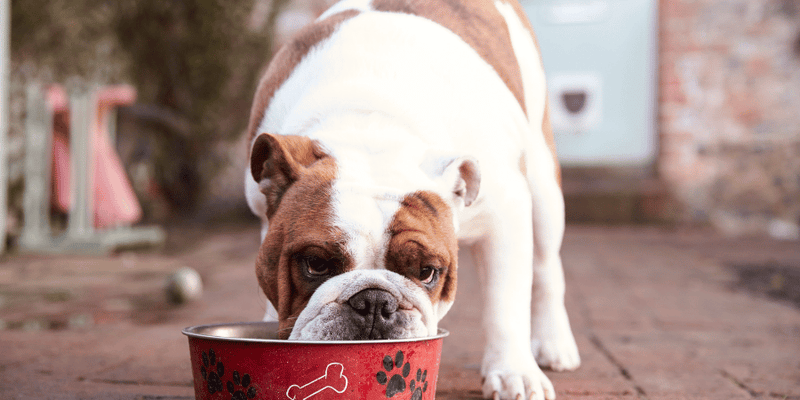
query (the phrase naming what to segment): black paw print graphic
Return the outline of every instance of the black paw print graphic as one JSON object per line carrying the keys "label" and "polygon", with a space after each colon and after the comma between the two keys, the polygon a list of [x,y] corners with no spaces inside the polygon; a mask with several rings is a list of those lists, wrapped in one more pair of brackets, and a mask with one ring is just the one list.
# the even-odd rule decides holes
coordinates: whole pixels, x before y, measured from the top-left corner
{"label": "black paw print graphic", "polygon": [[222,362],[217,360],[216,354],[213,349],[209,349],[208,353],[204,352],[202,354],[202,360],[203,364],[201,367],[201,373],[203,377],[207,382],[207,387],[210,394],[214,394],[223,390],[222,376],[224,375],[224,366]]}
{"label": "black paw print graphic", "polygon": [[427,370],[423,371],[419,368],[416,373],[416,380],[412,379],[409,384],[409,388],[412,393],[411,400],[421,400],[423,393],[427,391],[428,384],[427,380]]}
{"label": "black paw print graphic", "polygon": [[[394,359],[388,355],[383,358],[383,366],[386,371],[379,371],[376,376],[378,382],[382,385],[386,385],[386,397],[390,398],[397,394],[405,391],[406,387],[405,379],[410,373],[411,365],[407,362],[403,366],[404,356],[403,351],[398,351]],[[387,374],[393,372],[397,372],[389,378]]]}
{"label": "black paw print graphic", "polygon": [[251,382],[251,378],[249,374],[240,375],[239,371],[233,371],[232,376],[232,381],[227,381],[227,390],[232,396],[231,400],[244,400],[253,399],[256,397],[257,391],[255,387],[250,387]]}

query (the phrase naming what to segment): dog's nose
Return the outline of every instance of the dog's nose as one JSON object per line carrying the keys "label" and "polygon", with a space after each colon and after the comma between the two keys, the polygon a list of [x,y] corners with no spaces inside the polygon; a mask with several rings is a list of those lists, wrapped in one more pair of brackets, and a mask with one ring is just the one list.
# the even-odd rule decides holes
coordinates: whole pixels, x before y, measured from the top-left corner
{"label": "dog's nose", "polygon": [[396,312],[398,308],[398,300],[390,293],[381,289],[365,289],[352,296],[348,301],[348,303],[355,313],[354,317],[359,320],[360,324],[365,329],[364,333],[367,339],[374,339],[387,338],[387,334],[395,329]]}
{"label": "dog's nose", "polygon": [[360,315],[366,317],[373,316],[385,320],[390,319],[396,310],[398,305],[395,297],[385,290],[379,289],[365,289],[355,294],[348,300],[348,304]]}

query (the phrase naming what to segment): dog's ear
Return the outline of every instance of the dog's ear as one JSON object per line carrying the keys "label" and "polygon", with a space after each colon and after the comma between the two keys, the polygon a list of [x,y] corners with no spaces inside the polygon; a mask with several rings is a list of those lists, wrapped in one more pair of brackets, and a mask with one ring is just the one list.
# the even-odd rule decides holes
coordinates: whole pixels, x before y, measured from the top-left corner
{"label": "dog's ear", "polygon": [[457,208],[466,207],[470,206],[478,196],[481,177],[478,161],[474,158],[469,156],[456,156],[443,154],[429,153],[422,165],[423,170],[427,171],[438,184],[443,191],[449,191],[452,200]]}
{"label": "dog's ear", "polygon": [[250,157],[251,172],[254,179],[259,185],[259,189],[267,198],[267,218],[271,217],[276,210],[282,196],[291,185],[300,178],[306,168],[318,160],[326,156],[319,144],[306,137],[290,135],[274,135],[262,132],[255,140],[252,146]]}
{"label": "dog's ear", "polygon": [[453,182],[452,191],[456,203],[460,203],[467,207],[471,205],[477,197],[479,192],[481,176],[477,160],[471,157],[460,157],[453,160],[446,168],[444,174],[446,181]]}

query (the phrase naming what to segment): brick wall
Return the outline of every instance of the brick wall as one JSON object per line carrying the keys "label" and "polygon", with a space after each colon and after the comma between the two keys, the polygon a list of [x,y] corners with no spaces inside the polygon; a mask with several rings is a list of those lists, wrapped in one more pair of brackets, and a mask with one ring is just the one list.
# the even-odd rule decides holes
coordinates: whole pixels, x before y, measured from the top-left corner
{"label": "brick wall", "polygon": [[770,232],[780,236],[797,236],[800,217],[800,57],[798,37],[800,30],[800,0],[660,0],[660,151],[658,163],[659,175],[685,209],[684,217],[690,221],[709,222],[728,233],[739,234]]}

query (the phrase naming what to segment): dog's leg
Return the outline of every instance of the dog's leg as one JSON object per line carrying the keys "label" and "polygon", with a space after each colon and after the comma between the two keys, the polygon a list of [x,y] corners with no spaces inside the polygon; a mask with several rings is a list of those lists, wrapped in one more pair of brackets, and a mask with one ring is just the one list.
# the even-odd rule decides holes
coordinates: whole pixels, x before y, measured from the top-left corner
{"label": "dog's leg", "polygon": [[533,243],[531,220],[531,205],[527,187],[522,177],[518,175],[503,180],[502,189],[495,192],[499,195],[486,199],[490,215],[485,216],[484,224],[491,227],[485,236],[471,247],[483,281],[484,297],[484,325],[486,340],[482,371],[484,379],[483,393],[486,398],[515,399],[553,399],[555,395],[552,384],[536,364],[530,346],[530,303],[531,299]]}
{"label": "dog's leg", "polygon": [[244,184],[245,188],[245,197],[251,212],[261,220],[261,226],[260,239],[263,242],[267,232],[269,224],[266,214],[267,210],[266,197],[261,191],[258,183],[253,178],[251,174],[250,167],[248,166],[245,172],[245,180]]}
{"label": "dog's leg", "polygon": [[[543,168],[528,168],[528,177],[531,189],[534,233],[534,250],[533,271],[534,275],[532,307],[532,350],[539,365],[552,368],[557,371],[572,370],[580,366],[580,359],[576,343],[571,328],[564,303],[565,283],[560,254],[565,225],[563,194],[554,176],[541,173]],[[547,154],[541,154],[539,160],[545,161],[553,159]]]}
{"label": "dog's leg", "polygon": [[515,54],[521,70],[531,134],[522,136],[528,141],[523,162],[523,172],[527,177],[532,199],[535,253],[533,262],[534,284],[533,301],[532,348],[538,363],[556,370],[576,369],[581,363],[564,304],[564,277],[559,253],[564,231],[564,206],[562,193],[557,181],[557,166],[544,138],[553,136],[545,116],[546,108],[545,78],[538,49],[531,34],[526,28],[520,17],[509,4],[498,1],[494,4],[506,20]]}
{"label": "dog's leg", "polygon": [[266,300],[266,306],[265,313],[263,317],[262,321],[267,322],[275,322],[279,321],[278,312],[269,300]]}

